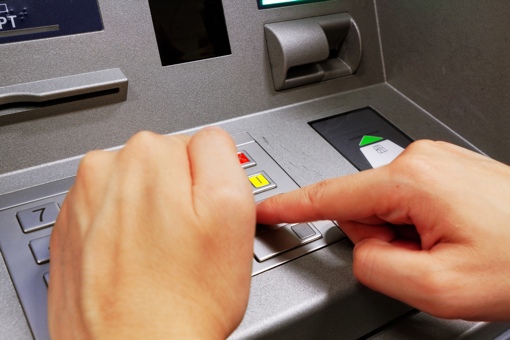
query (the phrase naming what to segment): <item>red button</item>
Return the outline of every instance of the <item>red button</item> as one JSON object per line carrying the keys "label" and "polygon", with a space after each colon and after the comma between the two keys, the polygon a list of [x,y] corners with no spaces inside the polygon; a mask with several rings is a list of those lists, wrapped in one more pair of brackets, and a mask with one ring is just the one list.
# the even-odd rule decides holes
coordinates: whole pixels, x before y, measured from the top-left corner
{"label": "red button", "polygon": [[249,158],[243,153],[242,152],[238,152],[238,157],[241,165],[243,165],[243,164],[251,162]]}

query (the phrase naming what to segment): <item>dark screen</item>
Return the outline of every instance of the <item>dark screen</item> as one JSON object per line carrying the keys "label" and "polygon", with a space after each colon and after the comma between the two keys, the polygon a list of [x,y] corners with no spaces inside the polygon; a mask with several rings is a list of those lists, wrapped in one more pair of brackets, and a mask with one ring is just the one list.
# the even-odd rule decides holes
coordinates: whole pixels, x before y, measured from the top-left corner
{"label": "dark screen", "polygon": [[163,66],[189,62],[231,54],[229,41],[222,4],[220,0],[149,0],[150,8],[161,60]]}

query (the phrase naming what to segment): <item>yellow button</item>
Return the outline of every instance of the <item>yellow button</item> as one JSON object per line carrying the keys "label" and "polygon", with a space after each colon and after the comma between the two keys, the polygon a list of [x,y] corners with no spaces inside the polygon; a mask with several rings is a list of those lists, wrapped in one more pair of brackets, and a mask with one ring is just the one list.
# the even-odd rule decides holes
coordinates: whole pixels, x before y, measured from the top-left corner
{"label": "yellow button", "polygon": [[261,174],[256,174],[258,175],[250,176],[249,179],[250,181],[255,188],[261,188],[269,185],[271,183]]}

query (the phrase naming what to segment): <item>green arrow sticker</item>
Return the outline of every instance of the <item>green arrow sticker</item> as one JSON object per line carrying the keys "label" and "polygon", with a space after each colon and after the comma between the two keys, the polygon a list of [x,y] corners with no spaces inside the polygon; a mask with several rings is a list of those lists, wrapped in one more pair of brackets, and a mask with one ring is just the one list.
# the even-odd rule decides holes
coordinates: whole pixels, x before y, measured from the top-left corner
{"label": "green arrow sticker", "polygon": [[362,139],[359,144],[360,147],[364,146],[380,141],[384,139],[385,138],[374,136],[365,135]]}

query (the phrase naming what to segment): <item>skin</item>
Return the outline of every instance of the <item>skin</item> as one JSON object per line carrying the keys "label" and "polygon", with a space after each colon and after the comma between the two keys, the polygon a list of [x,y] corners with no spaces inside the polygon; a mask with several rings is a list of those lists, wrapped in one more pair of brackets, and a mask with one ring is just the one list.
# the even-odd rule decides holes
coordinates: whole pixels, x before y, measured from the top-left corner
{"label": "skin", "polygon": [[335,220],[355,245],[353,271],[359,281],[369,287],[438,317],[497,321],[510,320],[510,168],[486,157],[447,143],[427,141],[420,141],[412,144],[393,162],[387,166],[317,183],[299,190],[267,199],[257,206],[258,222],[269,224],[284,222],[302,222],[328,219]]}
{"label": "skin", "polygon": [[354,244],[354,275],[365,285],[439,317],[475,320],[510,320],[510,171],[508,167],[491,159],[446,143],[426,141],[415,142],[388,166],[322,182],[285,194],[269,198],[255,207],[251,188],[237,159],[235,145],[225,132],[210,127],[192,136],[164,136],[143,132],[132,137],[123,149],[114,152],[96,151],[87,154],[80,164],[75,184],[67,195],[51,237],[51,281],[49,288],[48,312],[50,333],[53,339],[116,338],[226,338],[239,324],[246,309],[250,282],[256,209],[259,223],[301,222],[329,219],[336,220]]}
{"label": "skin", "polygon": [[52,339],[115,338],[200,338],[223,339],[238,326],[246,309],[250,282],[255,224],[255,205],[251,189],[239,164],[234,143],[226,133],[216,128],[208,128],[192,136],[162,136],[143,131],[130,139],[124,148],[116,152],[96,151],[87,154],[80,164],[75,183],[66,198],[51,236],[51,283],[49,287],[49,326]]}

